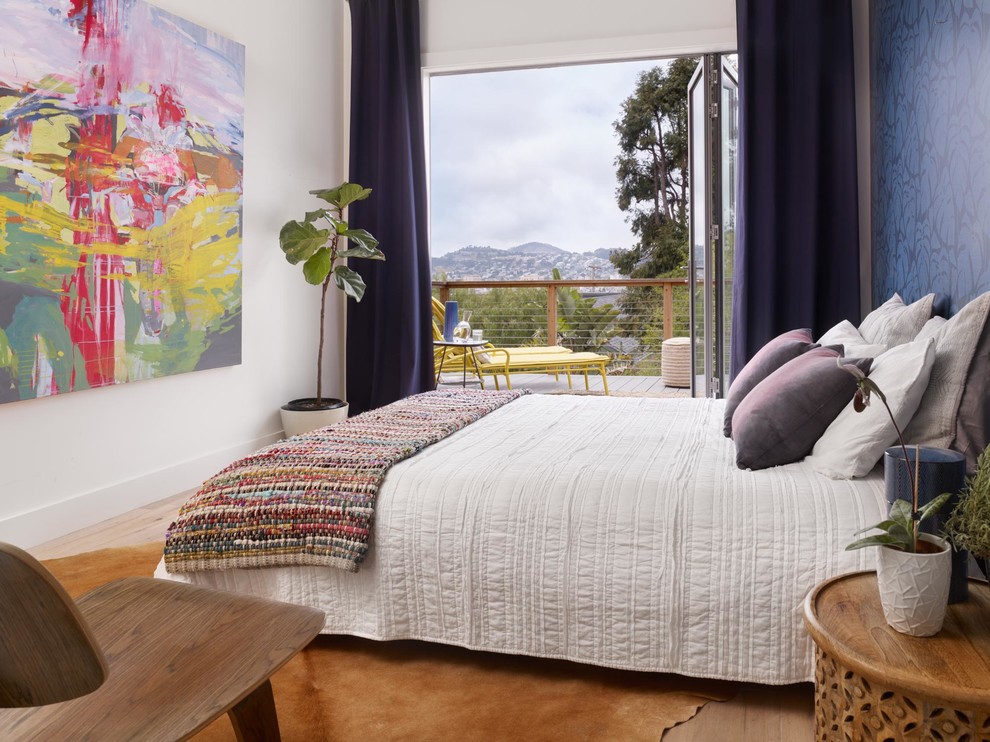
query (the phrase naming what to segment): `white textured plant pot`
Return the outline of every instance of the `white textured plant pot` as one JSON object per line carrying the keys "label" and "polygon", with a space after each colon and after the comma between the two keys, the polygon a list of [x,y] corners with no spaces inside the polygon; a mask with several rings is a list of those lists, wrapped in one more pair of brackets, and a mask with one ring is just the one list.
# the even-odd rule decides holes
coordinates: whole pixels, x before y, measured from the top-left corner
{"label": "white textured plant pot", "polygon": [[281,419],[285,436],[290,437],[302,434],[346,420],[348,413],[348,405],[345,401],[339,406],[328,409],[314,410],[297,410],[291,409],[291,402],[280,409]]}
{"label": "white textured plant pot", "polygon": [[946,610],[950,582],[951,564],[951,554],[947,542],[940,538],[922,533],[919,538],[938,545],[942,550],[937,553],[909,553],[886,547],[879,548],[877,573],[881,603],[887,623],[899,632],[920,637],[934,635],[941,630]]}

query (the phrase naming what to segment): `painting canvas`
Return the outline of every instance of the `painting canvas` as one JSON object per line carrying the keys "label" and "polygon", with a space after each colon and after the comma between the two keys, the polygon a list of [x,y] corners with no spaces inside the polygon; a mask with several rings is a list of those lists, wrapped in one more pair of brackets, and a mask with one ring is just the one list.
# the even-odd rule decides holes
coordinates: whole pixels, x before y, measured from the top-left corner
{"label": "painting canvas", "polygon": [[15,401],[241,363],[241,234],[244,46],[139,0],[0,0],[0,267],[0,402]]}

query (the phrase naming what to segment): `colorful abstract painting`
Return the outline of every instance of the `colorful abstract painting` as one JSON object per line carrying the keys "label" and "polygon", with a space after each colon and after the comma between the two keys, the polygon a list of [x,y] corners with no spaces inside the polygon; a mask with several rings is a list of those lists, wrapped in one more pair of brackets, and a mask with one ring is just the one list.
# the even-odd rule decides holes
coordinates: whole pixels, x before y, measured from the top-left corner
{"label": "colorful abstract painting", "polygon": [[8,402],[240,363],[241,350],[241,234],[244,47],[139,0],[0,0],[0,402]]}

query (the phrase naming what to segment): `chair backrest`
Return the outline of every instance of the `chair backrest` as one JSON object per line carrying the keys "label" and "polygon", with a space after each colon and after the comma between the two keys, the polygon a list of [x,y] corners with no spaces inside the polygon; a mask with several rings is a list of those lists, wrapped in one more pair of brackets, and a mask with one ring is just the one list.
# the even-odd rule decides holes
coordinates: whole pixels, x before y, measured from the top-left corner
{"label": "chair backrest", "polygon": [[107,677],[107,665],[101,649],[75,604],[62,587],[40,563],[22,549],[0,542],[0,708],[17,708],[43,705],[72,699],[96,690]]}

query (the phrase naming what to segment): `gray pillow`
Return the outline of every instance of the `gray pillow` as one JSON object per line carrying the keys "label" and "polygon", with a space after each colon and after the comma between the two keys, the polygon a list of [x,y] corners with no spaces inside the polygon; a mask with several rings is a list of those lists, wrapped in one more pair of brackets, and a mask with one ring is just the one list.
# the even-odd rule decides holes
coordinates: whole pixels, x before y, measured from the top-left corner
{"label": "gray pillow", "polygon": [[[741,401],[733,416],[733,435],[736,445],[736,463],[739,468],[756,470],[794,462],[806,457],[827,428],[854,396],[857,383],[853,375],[838,366],[836,360],[842,354],[833,347],[821,347],[809,350],[778,369],[761,382]],[[843,363],[854,364],[867,374],[873,359],[845,359]]]}
{"label": "gray pillow", "polygon": [[888,348],[914,340],[924,325],[932,315],[935,294],[929,294],[909,305],[905,305],[899,294],[894,293],[890,299],[867,315],[863,320],[858,329],[868,344],[885,344]]}
{"label": "gray pillow", "polygon": [[733,437],[732,422],[734,411],[742,400],[762,381],[775,371],[793,359],[812,348],[818,347],[813,341],[810,329],[805,328],[785,332],[764,345],[740,371],[733,380],[726,398],[723,432],[726,437]]}
{"label": "gray pillow", "polygon": [[[974,370],[979,374],[980,362],[973,366],[978,346],[990,313],[990,292],[986,292],[966,304],[956,315],[944,322],[931,321],[932,331],[926,326],[922,333],[935,338],[936,355],[930,381],[917,411],[904,432],[904,438],[909,443],[944,448],[952,446],[957,434],[960,415],[964,415],[962,398],[972,378],[974,393],[978,397],[980,380],[974,376]],[[974,397],[967,400],[968,410],[983,402]]]}
{"label": "gray pillow", "polygon": [[[955,437],[950,447],[966,456],[967,470],[971,473],[975,471],[978,457],[990,443],[990,321],[987,316],[988,312],[984,310],[983,318],[972,359],[969,364],[955,420]],[[984,295],[978,299],[985,301],[987,297]]]}
{"label": "gray pillow", "polygon": [[951,448],[966,456],[967,469],[970,474],[975,471],[978,457],[990,443],[990,321],[984,327],[968,372],[956,419],[956,433]]}

